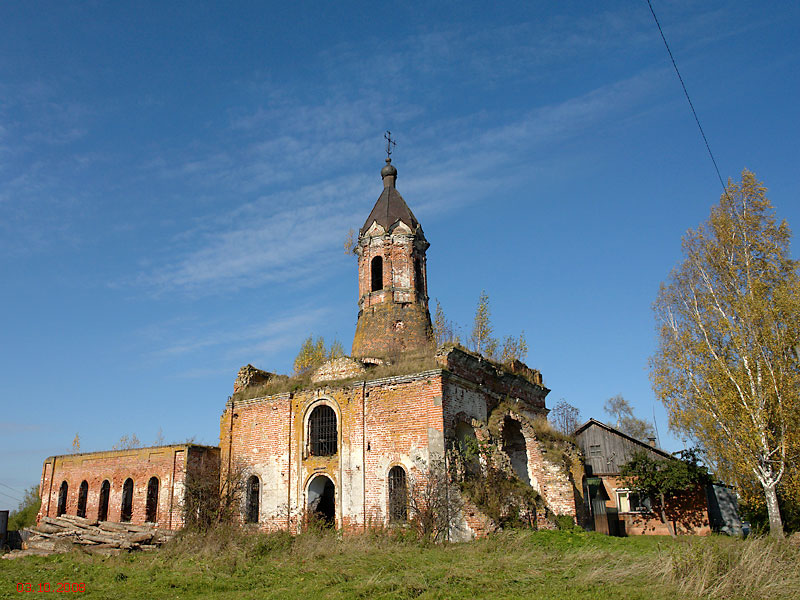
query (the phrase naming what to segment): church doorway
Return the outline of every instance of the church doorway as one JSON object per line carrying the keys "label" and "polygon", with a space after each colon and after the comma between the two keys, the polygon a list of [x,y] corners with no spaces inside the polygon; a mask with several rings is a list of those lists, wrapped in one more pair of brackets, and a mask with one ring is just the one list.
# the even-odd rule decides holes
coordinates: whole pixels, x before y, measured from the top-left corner
{"label": "church doorway", "polygon": [[318,475],[309,483],[307,496],[308,500],[308,511],[319,519],[327,526],[334,526],[336,514],[335,497],[335,486],[331,479],[324,475]]}

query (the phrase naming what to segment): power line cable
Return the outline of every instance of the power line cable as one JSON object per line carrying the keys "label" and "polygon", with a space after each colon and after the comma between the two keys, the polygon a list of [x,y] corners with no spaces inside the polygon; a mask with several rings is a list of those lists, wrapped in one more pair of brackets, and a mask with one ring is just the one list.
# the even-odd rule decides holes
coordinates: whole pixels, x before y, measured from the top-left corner
{"label": "power line cable", "polygon": [[647,0],[648,5],[668,53],[694,117],[714,167],[720,183],[723,189],[723,193],[727,195],[727,189],[724,183],[714,156],[711,150],[710,146],[690,97],[673,55],[664,34],[653,8],[651,0]]}
{"label": "power line cable", "polygon": [[16,501],[21,503],[22,501],[21,499],[17,498],[5,493],[5,492],[0,491],[0,495],[1,494]]}
{"label": "power line cable", "polygon": [[1,485],[13,491],[22,493],[22,490],[20,490],[16,488],[14,488],[2,482],[0,482],[0,486]]}

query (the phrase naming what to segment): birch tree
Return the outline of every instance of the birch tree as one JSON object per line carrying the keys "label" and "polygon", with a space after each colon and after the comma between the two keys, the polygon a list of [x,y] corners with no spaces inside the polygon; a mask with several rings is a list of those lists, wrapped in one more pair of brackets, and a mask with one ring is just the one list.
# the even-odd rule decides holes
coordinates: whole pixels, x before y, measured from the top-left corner
{"label": "birch tree", "polygon": [[683,236],[683,260],[661,286],[654,308],[659,326],[659,344],[650,366],[654,390],[668,409],[671,428],[696,440],[723,472],[745,489],[757,482],[767,508],[771,535],[783,536],[777,491],[781,484],[788,491],[788,473],[797,457],[792,455],[797,447],[800,382],[795,346],[800,342],[800,278],[797,264],[789,255],[791,232],[785,221],[778,223],[764,187],[750,171],[744,170],[741,183],[730,182],[718,205],[713,206],[709,220]]}

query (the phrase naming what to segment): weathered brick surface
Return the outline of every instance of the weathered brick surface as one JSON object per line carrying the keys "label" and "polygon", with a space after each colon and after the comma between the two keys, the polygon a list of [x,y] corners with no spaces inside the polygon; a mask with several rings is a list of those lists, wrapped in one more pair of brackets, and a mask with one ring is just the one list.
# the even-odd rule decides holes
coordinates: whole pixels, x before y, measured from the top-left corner
{"label": "weathered brick surface", "polygon": [[[329,476],[336,487],[337,524],[344,527],[361,527],[369,523],[385,523],[388,503],[387,471],[395,465],[403,465],[411,482],[419,465],[428,462],[431,446],[435,449],[443,447],[441,410],[442,376],[440,370],[426,373],[361,382],[338,387],[326,387],[238,402],[230,401],[221,419],[221,446],[223,467],[229,464],[243,466],[249,475],[257,475],[262,485],[260,521],[265,529],[286,528],[295,529],[306,506],[309,482],[317,475]],[[338,450],[334,456],[324,457],[309,455],[308,415],[319,404],[331,406],[337,414]]]}
{"label": "weathered brick surface", "polygon": [[[403,204],[402,209],[396,210],[400,214],[407,213],[406,218],[414,222],[408,223],[400,221],[382,226],[376,222],[362,232],[356,250],[358,258],[359,307],[358,320],[352,348],[352,356],[362,358],[391,358],[407,352],[428,352],[431,348],[431,323],[428,305],[426,270],[426,251],[429,246],[419,225],[415,222],[400,196],[393,195],[394,201]],[[382,257],[382,289],[372,292],[372,264],[375,257]],[[394,187],[394,177],[384,177],[384,185]]]}
{"label": "weathered brick surface", "polygon": [[66,480],[68,487],[66,514],[77,515],[79,490],[83,480],[88,483],[86,514],[87,518],[97,518],[102,481],[108,480],[110,485],[108,521],[120,521],[123,484],[128,477],[133,480],[132,514],[131,523],[140,524],[145,522],[147,486],[151,477],[157,477],[159,481],[158,505],[156,521],[160,528],[176,529],[182,526],[182,507],[184,487],[187,470],[204,461],[212,463],[219,460],[218,448],[193,445],[172,445],[124,450],[55,456],[44,460],[40,491],[42,502],[37,521],[44,516],[56,517],[61,485]]}
{"label": "weathered brick surface", "polygon": [[358,361],[349,357],[341,357],[326,362],[315,371],[312,377],[312,382],[332,381],[352,378],[365,375],[365,367]]}

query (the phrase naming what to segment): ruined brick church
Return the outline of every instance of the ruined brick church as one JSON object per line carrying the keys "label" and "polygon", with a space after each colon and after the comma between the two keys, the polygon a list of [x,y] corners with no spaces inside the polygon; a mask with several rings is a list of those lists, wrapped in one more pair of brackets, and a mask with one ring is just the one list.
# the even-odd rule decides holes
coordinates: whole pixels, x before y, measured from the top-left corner
{"label": "ruined brick church", "polygon": [[[241,519],[265,530],[280,529],[298,530],[305,515],[314,514],[339,528],[350,530],[405,521],[412,517],[410,498],[434,464],[455,460],[453,452],[468,445],[497,448],[491,460],[538,493],[540,512],[575,517],[580,506],[581,481],[564,464],[552,461],[534,426],[535,419],[546,416],[545,398],[548,393],[540,373],[518,361],[503,366],[451,343],[435,349],[428,303],[426,256],[429,245],[421,226],[396,188],[397,170],[389,158],[381,171],[383,190],[359,233],[355,251],[358,262],[358,316],[351,356],[331,359],[300,382],[251,367],[242,368],[220,419],[220,443],[217,448],[190,444],[57,456],[44,460],[41,482],[42,506],[38,517],[68,514],[113,521],[152,522],[171,529],[182,527],[185,485],[195,472],[242,473]],[[469,539],[498,525],[467,497],[452,527],[452,539]]]}

